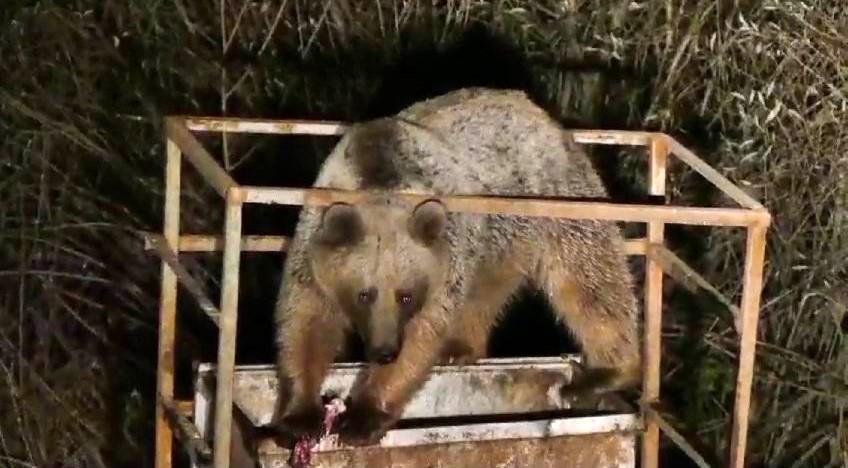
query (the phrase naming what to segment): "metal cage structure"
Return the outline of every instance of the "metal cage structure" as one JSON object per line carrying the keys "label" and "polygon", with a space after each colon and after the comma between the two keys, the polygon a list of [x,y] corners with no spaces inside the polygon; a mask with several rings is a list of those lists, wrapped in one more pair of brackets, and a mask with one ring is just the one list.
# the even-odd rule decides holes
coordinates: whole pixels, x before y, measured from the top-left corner
{"label": "metal cage structure", "polygon": [[[249,133],[253,134],[341,136],[349,126],[343,122],[170,116],[165,118],[166,148],[165,193],[163,233],[146,233],[145,248],[156,253],[162,259],[157,381],[156,436],[156,468],[171,468],[175,432],[182,435],[187,448],[203,447],[211,456],[215,468],[229,467],[231,434],[240,256],[241,252],[284,252],[289,239],[281,236],[252,236],[242,234],[242,211],[245,204],[268,204],[298,206],[325,206],[335,202],[357,203],[365,192],[310,188],[288,188],[239,185],[196,138],[194,132]],[[693,283],[718,299],[733,312],[738,341],[735,399],[728,457],[729,468],[744,467],[767,231],[772,219],[765,207],[669,135],[663,133],[602,130],[569,130],[577,143],[587,145],[620,145],[646,147],[648,158],[648,194],[666,199],[658,205],[486,196],[438,196],[449,211],[457,212],[632,222],[647,224],[647,237],[626,240],[626,254],[645,257],[643,362],[644,366],[639,414],[641,433],[641,467],[657,468],[661,430],[702,467],[706,463],[659,412],[662,304],[662,287],[664,276]],[[198,301],[199,306],[218,327],[219,337],[214,397],[213,448],[204,447],[196,428],[185,415],[192,412],[192,402],[174,400],[175,340],[178,284]],[[741,302],[737,307],[665,246],[664,225],[675,224],[743,228],[747,229]],[[187,235],[180,232],[180,199],[182,160],[186,160],[223,199],[225,210],[224,235]],[[666,191],[666,170],[671,156],[683,162],[734,201],[737,207],[695,207],[670,205]],[[222,252],[223,260],[220,304],[214,304],[180,262],[180,252]],[[428,194],[395,194],[412,202],[423,200]]]}

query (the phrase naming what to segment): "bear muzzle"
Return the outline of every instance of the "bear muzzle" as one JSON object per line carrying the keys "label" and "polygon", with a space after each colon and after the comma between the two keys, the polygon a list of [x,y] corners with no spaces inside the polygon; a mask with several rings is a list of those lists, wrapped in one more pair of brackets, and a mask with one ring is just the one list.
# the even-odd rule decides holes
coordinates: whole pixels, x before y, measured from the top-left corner
{"label": "bear muzzle", "polygon": [[392,363],[397,359],[399,352],[396,347],[388,346],[381,346],[371,350],[369,358],[372,361],[382,365],[386,365]]}

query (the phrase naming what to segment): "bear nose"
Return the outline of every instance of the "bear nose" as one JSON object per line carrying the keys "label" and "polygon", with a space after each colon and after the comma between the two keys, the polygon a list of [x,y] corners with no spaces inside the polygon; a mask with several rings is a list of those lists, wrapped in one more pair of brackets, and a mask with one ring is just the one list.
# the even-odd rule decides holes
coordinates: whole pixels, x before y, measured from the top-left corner
{"label": "bear nose", "polygon": [[379,364],[387,364],[391,363],[395,361],[398,355],[397,349],[384,347],[376,349],[374,353],[375,359]]}

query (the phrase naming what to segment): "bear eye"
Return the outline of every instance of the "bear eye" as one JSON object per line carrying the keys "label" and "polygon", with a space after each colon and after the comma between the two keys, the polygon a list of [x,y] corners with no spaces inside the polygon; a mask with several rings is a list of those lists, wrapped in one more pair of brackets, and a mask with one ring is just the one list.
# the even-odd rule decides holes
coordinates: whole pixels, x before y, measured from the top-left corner
{"label": "bear eye", "polygon": [[408,293],[404,292],[400,292],[402,293],[398,293],[397,301],[401,306],[408,307],[412,302],[412,295]]}
{"label": "bear eye", "polygon": [[376,297],[376,292],[372,289],[368,289],[361,291],[358,295],[358,300],[360,304],[365,305],[369,305],[373,302]]}

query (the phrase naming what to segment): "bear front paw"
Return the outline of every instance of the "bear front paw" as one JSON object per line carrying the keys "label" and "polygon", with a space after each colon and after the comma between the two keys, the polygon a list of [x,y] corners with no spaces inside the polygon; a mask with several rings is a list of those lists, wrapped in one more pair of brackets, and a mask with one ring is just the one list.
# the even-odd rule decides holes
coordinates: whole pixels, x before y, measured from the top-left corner
{"label": "bear front paw", "polygon": [[396,420],[394,416],[379,409],[373,403],[359,402],[348,403],[346,411],[341,416],[339,427],[339,437],[342,442],[349,445],[369,445],[376,444],[381,439]]}
{"label": "bear front paw", "polygon": [[295,409],[287,413],[277,420],[277,427],[281,432],[289,434],[295,437],[308,436],[319,436],[323,431],[323,425],[324,413],[323,409],[317,406],[311,406],[300,409]]}

